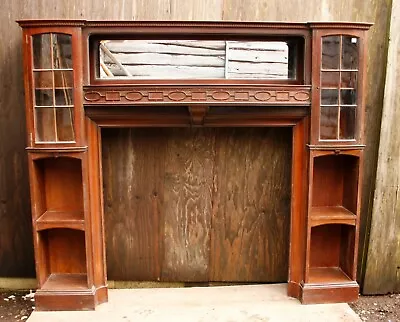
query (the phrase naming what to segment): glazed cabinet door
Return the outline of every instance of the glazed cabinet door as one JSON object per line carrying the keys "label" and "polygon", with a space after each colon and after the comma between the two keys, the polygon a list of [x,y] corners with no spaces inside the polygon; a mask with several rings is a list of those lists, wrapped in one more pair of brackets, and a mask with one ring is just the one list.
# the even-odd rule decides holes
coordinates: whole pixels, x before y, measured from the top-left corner
{"label": "glazed cabinet door", "polygon": [[59,147],[78,146],[82,144],[82,136],[81,132],[83,119],[81,85],[82,81],[81,66],[80,29],[68,27],[56,27],[43,29],[39,28],[25,29],[24,34],[26,47],[24,60],[25,64],[26,99],[28,134],[28,146],[33,147]]}
{"label": "glazed cabinet door", "polygon": [[313,39],[313,96],[311,141],[313,145],[359,145],[363,143],[362,137],[363,109],[363,92],[364,56],[364,31],[351,30],[351,34],[348,30],[314,30]]}

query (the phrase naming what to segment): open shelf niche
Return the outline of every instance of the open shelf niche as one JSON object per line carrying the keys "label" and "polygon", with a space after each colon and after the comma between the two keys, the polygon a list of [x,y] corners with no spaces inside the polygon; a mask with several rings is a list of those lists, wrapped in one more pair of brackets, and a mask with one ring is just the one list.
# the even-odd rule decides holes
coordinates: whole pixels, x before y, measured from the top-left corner
{"label": "open shelf niche", "polygon": [[35,160],[34,165],[35,184],[40,197],[37,203],[37,214],[35,220],[36,231],[54,228],[67,228],[80,230],[84,230],[84,216],[82,178],[82,169],[81,160],[72,158],[61,157],[55,158],[47,158]]}
{"label": "open shelf niche", "polygon": [[310,160],[310,191],[308,221],[308,245],[306,271],[302,296],[302,303],[352,302],[358,298],[359,287],[356,281],[356,271],[359,201],[359,176],[362,151],[353,149],[334,150],[330,149],[317,149],[311,151]]}
{"label": "open shelf niche", "polygon": [[319,155],[312,158],[313,165],[312,176],[312,190],[310,216],[311,226],[317,226],[323,224],[331,224],[336,223],[341,224],[356,225],[358,190],[359,164],[359,157],[352,155],[341,154],[336,155],[329,152],[325,155]]}
{"label": "open shelf niche", "polygon": [[[39,287],[35,296],[37,309],[43,310],[94,309],[97,299],[92,286],[91,268],[88,250],[87,232],[85,228],[84,186],[83,173],[84,153],[80,152],[67,153],[44,153],[32,154],[31,175],[31,189],[35,201],[33,205],[33,222],[36,250],[37,271],[37,275]],[[53,301],[59,299],[58,303]]]}
{"label": "open shelf niche", "polygon": [[64,290],[75,291],[88,289],[85,240],[85,235],[83,231],[64,228],[42,230],[38,235],[39,247],[44,260],[43,264],[44,268],[41,278],[41,286],[40,291],[51,291]]}
{"label": "open shelf niche", "polygon": [[326,224],[320,226],[312,227],[311,230],[310,257],[308,282],[312,284],[334,284],[351,282],[355,279],[354,272],[355,230],[354,226],[339,224]]}

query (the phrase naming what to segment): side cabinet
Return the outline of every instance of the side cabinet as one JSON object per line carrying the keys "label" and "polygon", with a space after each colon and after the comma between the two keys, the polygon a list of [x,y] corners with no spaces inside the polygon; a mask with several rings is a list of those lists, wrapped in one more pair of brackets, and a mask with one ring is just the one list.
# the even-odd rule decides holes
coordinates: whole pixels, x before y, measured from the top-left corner
{"label": "side cabinet", "polygon": [[88,147],[85,141],[84,124],[84,114],[82,100],[82,75],[81,28],[73,22],[60,26],[54,25],[45,28],[33,27],[24,29],[24,64],[26,92],[26,113],[28,133],[28,153],[34,241],[38,287],[35,297],[37,310],[94,309],[97,304],[107,300],[106,276],[95,270],[94,265],[98,256],[104,252],[103,246],[98,242],[102,227],[96,231],[91,223],[101,218],[101,212],[95,213],[91,208],[89,189],[89,170]]}
{"label": "side cabinet", "polygon": [[306,227],[307,232],[305,277],[303,281],[301,301],[305,303],[351,302],[358,298],[359,287],[356,281],[356,273],[360,212],[360,186],[363,161],[364,76],[365,70],[365,30],[338,28],[321,24],[312,24],[313,34],[312,92],[311,131],[309,150],[309,178],[308,213]]}

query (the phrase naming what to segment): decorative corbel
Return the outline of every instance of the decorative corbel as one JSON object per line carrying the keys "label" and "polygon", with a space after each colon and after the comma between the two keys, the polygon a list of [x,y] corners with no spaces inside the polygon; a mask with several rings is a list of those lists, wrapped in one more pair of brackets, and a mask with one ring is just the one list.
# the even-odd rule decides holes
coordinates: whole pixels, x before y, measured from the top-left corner
{"label": "decorative corbel", "polygon": [[204,124],[204,119],[208,111],[209,107],[208,105],[190,105],[188,107],[191,118],[191,124],[195,126],[200,126]]}

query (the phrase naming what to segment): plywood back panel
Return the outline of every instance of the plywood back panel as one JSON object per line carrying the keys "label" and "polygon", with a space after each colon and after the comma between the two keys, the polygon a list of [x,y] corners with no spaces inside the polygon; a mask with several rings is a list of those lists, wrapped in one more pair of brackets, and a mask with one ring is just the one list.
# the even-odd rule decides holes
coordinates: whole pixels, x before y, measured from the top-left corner
{"label": "plywood back panel", "polygon": [[215,129],[171,129],[168,134],[168,138],[165,162],[164,187],[164,256],[162,264],[162,281],[207,281],[209,277],[210,246],[212,206],[213,183],[215,152]]}
{"label": "plywood back panel", "polygon": [[159,129],[151,131],[144,129],[122,129],[118,130],[105,130],[103,138],[104,200],[107,266],[109,278],[117,280],[156,280],[160,278],[160,273],[162,254],[162,246],[160,238],[162,234],[164,217],[163,201],[164,185],[163,179],[164,175],[166,140],[165,130]]}
{"label": "plywood back panel", "polygon": [[239,128],[237,129],[222,129],[218,134],[216,142],[215,181],[213,200],[213,220],[211,236],[212,245],[211,256],[211,281],[286,281],[288,270],[288,256],[289,244],[291,165],[291,129],[247,129]]}
{"label": "plywood back panel", "polygon": [[278,128],[236,129],[135,129],[103,130],[103,157],[107,262],[109,279],[125,280],[150,280],[195,282],[218,281],[245,281],[282,282],[287,280],[290,207],[291,129]]}

